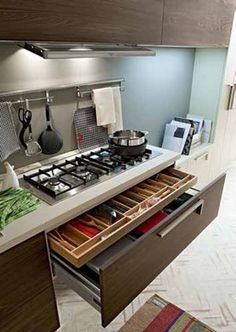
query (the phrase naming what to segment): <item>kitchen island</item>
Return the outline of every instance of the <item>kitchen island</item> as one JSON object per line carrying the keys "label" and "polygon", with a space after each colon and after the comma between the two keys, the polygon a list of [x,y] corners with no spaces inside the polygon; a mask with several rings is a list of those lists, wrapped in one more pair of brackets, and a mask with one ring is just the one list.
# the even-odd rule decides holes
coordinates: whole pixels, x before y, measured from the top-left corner
{"label": "kitchen island", "polygon": [[0,293],[1,300],[0,303],[1,308],[0,313],[0,330],[5,332],[10,331],[20,331],[24,330],[38,332],[54,331],[59,327],[59,323],[53,286],[51,269],[45,233],[57,227],[117,194],[173,164],[180,156],[176,153],[156,148],[161,155],[157,158],[151,159],[144,163],[110,179],[104,182],[96,184],[96,191],[93,186],[76,195],[61,201],[53,205],[50,205],[43,201],[38,209],[18,219],[5,227],[1,233],[0,242],[0,264],[1,274],[0,281],[2,286]]}
{"label": "kitchen island", "polygon": [[[200,233],[213,221],[217,214],[224,182],[224,176],[220,177],[201,191],[184,192],[197,182],[196,177],[180,171],[172,167],[180,156],[177,153],[151,146],[152,150],[159,152],[158,156],[148,160],[102,182],[97,182],[79,193],[52,205],[42,202],[38,209],[8,225],[3,231],[0,240],[0,265],[2,273],[0,279],[2,285],[0,293],[1,298],[0,329],[7,332],[14,331],[54,331],[59,325],[52,279],[51,262],[53,267],[54,273],[101,313],[102,325],[106,326]],[[156,182],[159,187],[156,193],[150,195],[151,206],[146,207],[137,217],[127,215],[109,227],[116,230],[105,236],[98,235],[83,244],[84,253],[80,247],[70,250],[64,246],[60,238],[54,242],[51,234],[54,229],[65,224],[70,220],[114,197],[121,196],[130,189],[144,185],[148,186],[140,191],[147,194]],[[142,223],[146,221],[182,194],[184,194],[184,200],[167,215],[163,221],[138,238],[130,237],[129,232]],[[150,201],[140,194],[138,205],[129,211],[139,211],[142,204]],[[167,189],[163,187],[162,180],[168,182]],[[75,254],[81,252],[82,256],[74,260]],[[40,305],[47,297],[47,307]],[[14,284],[17,288],[17,297],[15,297],[15,289]],[[48,239],[52,250],[48,250]],[[116,228],[121,222],[121,230]],[[22,309],[14,311],[16,306]],[[94,246],[89,248],[91,241]],[[49,322],[45,328],[45,321]],[[45,235],[50,232],[47,239]],[[38,323],[36,327],[35,319]]]}

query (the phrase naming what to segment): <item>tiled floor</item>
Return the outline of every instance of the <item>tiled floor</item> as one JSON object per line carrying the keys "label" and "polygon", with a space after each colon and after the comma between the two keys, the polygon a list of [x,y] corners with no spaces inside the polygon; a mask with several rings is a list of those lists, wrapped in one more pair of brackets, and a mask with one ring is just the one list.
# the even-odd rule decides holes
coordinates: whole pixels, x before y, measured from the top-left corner
{"label": "tiled floor", "polygon": [[58,281],[56,283],[56,290],[59,312],[62,326],[59,332],[82,332],[117,331],[132,314],[152,295],[156,293],[186,310],[210,326],[221,332],[236,332],[236,166],[228,171],[219,217],[170,265],[145,290],[105,329],[100,326],[100,315],[76,294]]}

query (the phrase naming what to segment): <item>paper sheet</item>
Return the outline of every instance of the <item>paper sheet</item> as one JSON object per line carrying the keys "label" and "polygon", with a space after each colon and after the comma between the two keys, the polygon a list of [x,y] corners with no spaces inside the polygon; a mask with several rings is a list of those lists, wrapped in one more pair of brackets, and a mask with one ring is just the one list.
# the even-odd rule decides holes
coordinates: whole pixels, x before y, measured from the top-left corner
{"label": "paper sheet", "polygon": [[190,124],[178,122],[173,120],[170,124],[166,124],[166,126],[162,147],[163,148],[173,151],[177,152],[182,153],[191,126]]}

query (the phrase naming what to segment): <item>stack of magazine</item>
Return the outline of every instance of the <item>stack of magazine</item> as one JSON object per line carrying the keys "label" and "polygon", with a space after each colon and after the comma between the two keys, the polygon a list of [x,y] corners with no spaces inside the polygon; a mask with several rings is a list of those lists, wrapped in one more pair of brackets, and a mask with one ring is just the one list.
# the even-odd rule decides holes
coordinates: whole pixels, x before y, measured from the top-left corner
{"label": "stack of magazine", "polygon": [[185,155],[189,155],[193,149],[200,145],[203,142],[209,142],[211,130],[212,120],[205,120],[201,117],[195,115],[187,114],[186,118],[179,117],[175,117],[170,123],[166,124],[166,126],[163,140],[162,147],[166,149],[178,152]]}

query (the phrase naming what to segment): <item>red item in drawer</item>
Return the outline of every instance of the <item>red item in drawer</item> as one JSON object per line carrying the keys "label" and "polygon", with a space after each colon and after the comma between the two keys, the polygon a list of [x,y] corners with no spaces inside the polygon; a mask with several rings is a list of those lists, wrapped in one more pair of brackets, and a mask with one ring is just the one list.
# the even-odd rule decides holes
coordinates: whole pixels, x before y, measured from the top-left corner
{"label": "red item in drawer", "polygon": [[99,233],[100,231],[94,227],[92,227],[84,225],[77,220],[76,219],[69,222],[69,224],[73,227],[77,229],[84,234],[91,238],[92,237],[93,237]]}
{"label": "red item in drawer", "polygon": [[166,216],[167,218],[167,214],[161,211],[160,211],[155,214],[155,215],[150,218],[149,219],[134,230],[137,234],[141,235],[147,232],[156,225],[160,223]]}

